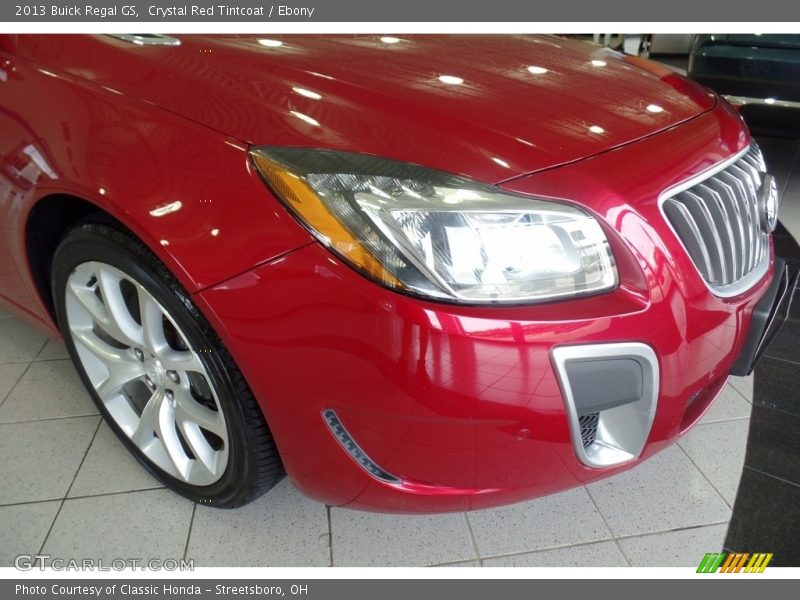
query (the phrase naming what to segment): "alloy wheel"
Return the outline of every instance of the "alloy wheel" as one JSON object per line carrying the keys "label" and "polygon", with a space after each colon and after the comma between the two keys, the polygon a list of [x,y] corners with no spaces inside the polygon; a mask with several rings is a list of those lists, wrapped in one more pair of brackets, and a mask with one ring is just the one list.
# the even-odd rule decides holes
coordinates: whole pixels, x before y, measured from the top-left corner
{"label": "alloy wheel", "polygon": [[107,412],[119,428],[152,463],[173,477],[195,486],[211,485],[220,479],[227,467],[229,446],[226,421],[217,394],[199,353],[207,349],[192,347],[176,322],[151,293],[131,276],[108,264],[92,261],[79,264],[68,277],[65,294],[66,314],[69,330],[82,366]]}

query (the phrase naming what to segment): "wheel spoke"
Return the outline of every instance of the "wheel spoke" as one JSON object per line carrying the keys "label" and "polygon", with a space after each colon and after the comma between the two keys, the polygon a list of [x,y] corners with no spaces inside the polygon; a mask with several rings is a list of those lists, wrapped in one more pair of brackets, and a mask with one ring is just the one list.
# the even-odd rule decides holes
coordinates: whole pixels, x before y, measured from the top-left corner
{"label": "wheel spoke", "polygon": [[139,422],[135,430],[131,436],[132,441],[141,448],[145,448],[152,440],[156,431],[161,406],[165,401],[164,393],[160,390],[156,390],[150,397],[140,416]]}
{"label": "wheel spoke", "polygon": [[155,355],[159,355],[169,347],[164,330],[164,322],[163,313],[161,308],[144,288],[138,286],[137,290],[139,302],[140,318],[142,325],[142,337],[145,347]]}
{"label": "wheel spoke", "polygon": [[[196,424],[178,419],[177,423],[180,431],[192,452],[195,458],[197,464],[192,466],[192,470],[199,470],[204,469],[212,474],[216,473],[218,461],[218,454],[210,445]],[[201,469],[198,465],[202,465]]]}
{"label": "wheel spoke", "polygon": [[188,422],[193,423],[223,438],[225,437],[226,432],[225,425],[220,413],[212,410],[201,404],[192,398],[188,392],[183,392],[176,396],[177,400],[175,409],[176,417],[179,422]]}
{"label": "wheel spoke", "polygon": [[73,340],[79,343],[93,354],[108,366],[108,363],[118,363],[129,362],[131,359],[126,349],[120,349],[110,345],[99,337],[90,329],[83,328],[81,329],[73,329],[72,334]]}
{"label": "wheel spoke", "polygon": [[164,400],[158,412],[158,418],[156,422],[156,434],[166,450],[169,457],[178,472],[186,479],[189,459],[182,447],[175,425],[176,425],[174,411],[170,403]]}
{"label": "wheel spoke", "polygon": [[139,424],[131,437],[135,444],[147,453],[153,445],[157,444],[159,450],[164,450],[174,469],[185,479],[189,466],[189,458],[183,449],[175,427],[175,416],[174,411],[164,392],[156,389],[142,412]]}
{"label": "wheel spoke", "polygon": [[195,351],[180,351],[169,349],[162,352],[159,358],[167,369],[179,372],[190,372],[205,373],[204,365]]}
{"label": "wheel spoke", "polygon": [[131,313],[123,296],[120,285],[122,280],[121,276],[105,268],[100,268],[98,275],[98,282],[109,317],[107,325],[101,323],[107,333],[118,341],[129,346],[141,346],[144,342],[141,328]]}
{"label": "wheel spoke", "polygon": [[69,292],[80,304],[84,308],[88,311],[92,319],[103,327],[108,325],[110,320],[108,312],[102,301],[95,292],[95,287],[83,285],[77,281],[71,281],[68,287]]}
{"label": "wheel spoke", "polygon": [[142,377],[144,372],[140,365],[136,363],[130,362],[110,365],[109,376],[96,388],[98,394],[102,399],[106,400],[119,394],[124,386]]}
{"label": "wheel spoke", "polygon": [[116,348],[104,341],[91,330],[85,329],[72,331],[74,341],[97,357],[108,371],[107,376],[100,380],[101,373],[93,381],[96,390],[101,399],[107,400],[119,393],[123,386],[141,377],[144,373],[142,365],[131,356],[129,350]]}
{"label": "wheel spoke", "polygon": [[214,480],[218,479],[220,475],[219,470],[220,464],[219,455],[215,454],[211,458],[211,464],[209,465],[201,460],[195,460],[190,463],[187,478],[192,480],[201,479],[207,480],[209,479]]}

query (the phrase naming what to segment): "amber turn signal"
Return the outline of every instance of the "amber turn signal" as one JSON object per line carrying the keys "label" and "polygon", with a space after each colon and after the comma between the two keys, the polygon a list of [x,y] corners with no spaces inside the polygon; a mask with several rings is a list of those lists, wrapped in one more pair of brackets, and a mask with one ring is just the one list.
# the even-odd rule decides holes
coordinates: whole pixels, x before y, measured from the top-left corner
{"label": "amber turn signal", "polygon": [[304,179],[280,164],[258,153],[253,153],[252,158],[258,171],[273,190],[320,241],[333,250],[346,258],[359,269],[388,286],[401,289],[405,287],[402,282],[395,277],[326,207]]}

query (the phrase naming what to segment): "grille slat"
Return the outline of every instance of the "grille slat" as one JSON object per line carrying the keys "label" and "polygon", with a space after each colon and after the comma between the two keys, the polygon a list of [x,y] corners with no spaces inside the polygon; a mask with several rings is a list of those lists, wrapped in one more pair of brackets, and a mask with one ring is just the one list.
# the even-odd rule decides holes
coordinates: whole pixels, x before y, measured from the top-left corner
{"label": "grille slat", "polygon": [[759,171],[760,167],[757,160],[752,156],[748,154],[743,157],[743,161],[745,162],[757,171]]}
{"label": "grille slat", "polygon": [[681,194],[691,201],[690,205],[696,207],[696,211],[701,217],[702,228],[701,232],[712,256],[712,266],[715,281],[724,281],[728,279],[728,262],[723,237],[718,230],[718,220],[712,215],[707,199],[700,197],[701,191],[700,185]]}
{"label": "grille slat", "polygon": [[705,185],[716,192],[720,201],[725,207],[725,211],[732,225],[733,235],[733,245],[736,263],[736,267],[734,271],[736,281],[745,275],[746,269],[745,258],[747,241],[741,207],[737,201],[733,188],[721,179],[713,179],[705,181]]}
{"label": "grille slat", "polygon": [[695,187],[705,200],[707,200],[710,211],[714,213],[717,223],[721,222],[725,228],[724,235],[719,236],[724,247],[726,260],[731,279],[737,280],[740,277],[738,259],[740,249],[738,245],[738,239],[734,232],[731,215],[720,194],[704,183]]}
{"label": "grille slat", "polygon": [[749,226],[752,232],[752,259],[749,265],[751,270],[760,259],[761,234],[758,216],[757,189],[751,175],[743,168],[738,164],[742,162],[740,160],[729,168],[733,173],[737,174],[740,181],[742,181],[746,189],[745,201],[749,216]]}
{"label": "grille slat", "polygon": [[674,226],[678,231],[678,233],[696,264],[702,259],[702,265],[698,265],[702,272],[710,275],[713,271],[711,258],[699,228],[692,214],[684,204],[676,202],[665,203],[665,209]]}
{"label": "grille slat", "polygon": [[749,162],[746,155],[743,160],[740,164],[751,176],[753,180],[756,189],[760,189],[762,185],[762,179],[761,174],[758,169],[755,165]]}
{"label": "grille slat", "polygon": [[706,283],[721,295],[737,290],[740,284],[749,282],[749,277],[764,268],[768,255],[768,234],[761,228],[759,193],[764,180],[764,161],[760,151],[754,143],[748,151],[733,162],[687,188],[680,188],[661,202],[663,211]]}
{"label": "grille slat", "polygon": [[743,275],[749,271],[754,260],[754,246],[753,231],[750,225],[752,219],[750,204],[743,200],[747,195],[747,190],[745,184],[730,173],[724,172],[719,174],[720,180],[725,180],[729,182],[737,192],[736,199],[737,203],[741,210],[741,221],[746,237],[743,254],[744,258],[744,271]]}

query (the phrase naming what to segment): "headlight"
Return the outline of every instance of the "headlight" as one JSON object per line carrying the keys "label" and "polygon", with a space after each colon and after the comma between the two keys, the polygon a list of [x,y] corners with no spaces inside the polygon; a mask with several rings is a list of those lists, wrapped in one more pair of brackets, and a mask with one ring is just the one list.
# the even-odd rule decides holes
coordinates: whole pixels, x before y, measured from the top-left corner
{"label": "headlight", "polygon": [[258,171],[289,209],[321,242],[358,269],[387,286],[428,297],[464,303],[519,303],[580,295],[612,289],[617,285],[617,274],[606,236],[595,218],[570,204],[510,194],[497,188],[424,167],[357,154],[315,150],[260,147],[250,151]]}

